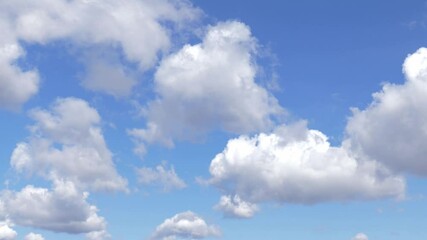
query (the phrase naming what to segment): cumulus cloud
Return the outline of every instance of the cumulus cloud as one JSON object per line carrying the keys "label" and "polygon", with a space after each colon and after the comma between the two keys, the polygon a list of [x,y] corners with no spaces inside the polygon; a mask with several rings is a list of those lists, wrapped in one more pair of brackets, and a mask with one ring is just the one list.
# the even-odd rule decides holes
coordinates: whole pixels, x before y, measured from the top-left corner
{"label": "cumulus cloud", "polygon": [[23,226],[40,228],[57,232],[63,232],[75,234],[80,233],[86,233],[94,231],[100,231],[105,230],[106,224],[105,219],[97,215],[97,208],[86,201],[89,193],[79,191],[72,182],[60,181],[56,181],[52,190],[44,188],[39,188],[29,185],[25,187],[19,192],[8,190],[2,191],[0,200],[3,207],[4,214],[8,216],[12,222]]}
{"label": "cumulus cloud", "polygon": [[190,211],[177,214],[171,218],[165,220],[162,224],[157,227],[155,231],[152,235],[150,239],[153,240],[163,240],[186,239],[200,239],[210,237],[217,237],[221,235],[220,231],[218,227],[212,225],[208,225],[204,220],[194,213]]}
{"label": "cumulus cloud", "polygon": [[[24,51],[20,46],[13,42],[3,42],[3,38],[0,42],[0,108],[15,110],[17,109],[31,97],[38,92],[39,84],[39,77],[36,70],[29,70],[27,71],[20,68],[16,63],[17,60],[24,55]],[[3,25],[0,19],[0,26],[3,35]]]}
{"label": "cumulus cloud", "polygon": [[230,195],[238,195],[243,201],[253,203],[266,202],[310,204],[331,201],[342,201],[372,199],[391,197],[400,197],[404,196],[405,183],[403,178],[391,174],[385,168],[373,161],[361,161],[344,147],[332,147],[324,134],[316,130],[307,129],[305,122],[299,122],[292,125],[278,127],[275,131],[269,134],[263,133],[251,137],[243,136],[230,140],[223,152],[217,154],[211,162],[210,169],[211,176],[210,183]]}
{"label": "cumulus cloud", "polygon": [[366,235],[362,233],[358,233],[355,237],[352,238],[352,240],[368,240],[368,239],[367,235]]}
{"label": "cumulus cloud", "polygon": [[235,197],[229,196],[223,196],[221,197],[219,202],[215,207],[215,209],[220,211],[224,213],[224,216],[228,217],[237,218],[251,218],[255,213],[258,209],[257,205],[252,203],[243,201],[238,195],[233,196]]}
{"label": "cumulus cloud", "polygon": [[111,239],[111,235],[105,230],[100,230],[102,231],[96,231],[90,232],[86,234],[86,238],[89,240],[107,240]]}
{"label": "cumulus cloud", "polygon": [[[20,42],[43,45],[60,40],[66,40],[78,47],[90,48],[98,45],[108,46],[112,51],[119,49],[126,61],[137,64],[141,70],[145,70],[155,65],[159,54],[168,50],[171,45],[171,33],[198,18],[201,14],[199,10],[193,7],[189,0],[161,0],[157,1],[141,0],[116,1],[112,0],[99,1],[73,0],[46,0],[29,2],[24,0],[0,1],[0,26],[2,30],[2,40],[0,40],[0,107],[12,107],[22,104],[38,91],[38,76],[35,70],[25,71],[13,64],[18,58],[23,56]],[[99,75],[93,76],[94,67],[103,67],[90,65],[88,75],[83,84],[93,90],[103,91],[115,95],[125,94],[129,92],[130,83],[128,78],[123,78],[119,70],[114,71],[114,75],[104,81],[104,87],[99,86]],[[119,84],[124,83],[125,87]]]}
{"label": "cumulus cloud", "polygon": [[384,84],[382,91],[373,94],[373,101],[366,109],[362,110],[355,109],[352,116],[349,120],[346,128],[346,132],[348,136],[347,144],[351,145],[352,149],[367,158],[381,162],[396,172],[405,172],[417,174],[423,176],[427,176],[427,107],[427,64],[427,48],[421,48],[415,53],[407,57],[402,68],[406,77],[406,81],[402,84]]}
{"label": "cumulus cloud", "polygon": [[17,235],[17,232],[10,227],[8,222],[0,222],[0,239],[5,240],[12,240],[16,239]]}
{"label": "cumulus cloud", "polygon": [[30,114],[35,123],[31,128],[31,134],[26,142],[18,143],[11,156],[11,164],[14,169],[19,172],[26,172],[32,174],[37,174],[50,180],[63,179],[71,181],[79,187],[86,189],[97,190],[127,190],[127,181],[117,173],[112,159],[112,155],[105,142],[100,126],[99,126],[101,119],[97,111],[83,100],[74,98],[66,98],[64,99],[58,99],[53,105],[50,110],[36,109],[32,110]]}
{"label": "cumulus cloud", "polygon": [[32,232],[28,234],[27,234],[24,239],[25,240],[44,240],[44,237],[42,235],[33,233]]}
{"label": "cumulus cloud", "polygon": [[[147,125],[145,129],[133,129],[129,133],[143,144],[156,142],[172,147],[174,139],[193,140],[198,138],[213,129],[220,129],[234,133],[244,133],[267,129],[272,126],[272,118],[282,113],[283,109],[278,105],[277,101],[267,90],[256,83],[257,66],[255,61],[257,44],[248,26],[236,21],[223,22],[209,28],[202,42],[194,45],[186,45],[179,51],[165,58],[160,64],[155,75],[155,90],[158,96],[156,100],[149,102],[147,107],[143,111],[147,118]],[[144,148],[140,146],[139,151],[143,152]]]}
{"label": "cumulus cloud", "polygon": [[164,165],[159,165],[154,168],[147,168],[145,167],[137,169],[138,182],[143,185],[153,185],[161,187],[163,191],[167,192],[176,189],[181,189],[186,187],[185,183],[176,173],[173,167],[173,165],[169,170],[167,164],[162,164]]}

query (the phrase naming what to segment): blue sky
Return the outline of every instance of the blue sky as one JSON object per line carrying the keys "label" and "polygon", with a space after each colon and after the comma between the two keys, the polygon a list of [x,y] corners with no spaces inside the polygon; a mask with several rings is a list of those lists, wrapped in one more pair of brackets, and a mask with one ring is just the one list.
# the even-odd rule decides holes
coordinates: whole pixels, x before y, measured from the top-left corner
{"label": "blue sky", "polygon": [[419,0],[403,1],[287,1],[125,0],[121,1],[47,0],[32,2],[19,0],[11,2],[0,0],[0,27],[3,36],[0,40],[0,151],[2,182],[0,197],[0,239],[38,240],[47,239],[131,240],[212,239],[293,239],[308,240],[425,239],[427,156],[427,48],[427,2]]}

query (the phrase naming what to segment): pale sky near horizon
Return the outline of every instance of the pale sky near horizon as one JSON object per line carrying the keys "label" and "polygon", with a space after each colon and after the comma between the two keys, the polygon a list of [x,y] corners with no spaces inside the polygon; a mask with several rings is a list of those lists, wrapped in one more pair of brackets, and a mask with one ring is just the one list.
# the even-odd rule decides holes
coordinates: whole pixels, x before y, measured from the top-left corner
{"label": "pale sky near horizon", "polygon": [[332,1],[152,0],[65,0],[14,1],[0,0],[0,167],[2,187],[0,193],[0,240],[172,240],[176,239],[273,240],[423,240],[427,239],[427,86],[427,4],[425,0]]}

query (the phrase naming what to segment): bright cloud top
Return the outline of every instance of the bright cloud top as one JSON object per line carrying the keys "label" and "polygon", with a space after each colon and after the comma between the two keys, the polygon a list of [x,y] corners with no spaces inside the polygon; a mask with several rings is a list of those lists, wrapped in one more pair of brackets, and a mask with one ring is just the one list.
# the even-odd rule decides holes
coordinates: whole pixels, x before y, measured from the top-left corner
{"label": "bright cloud top", "polygon": [[427,64],[427,48],[421,48],[415,53],[407,57],[404,63],[403,68],[407,81],[403,85],[389,84],[385,84],[381,92],[373,93],[374,100],[367,109],[363,110],[355,109],[353,115],[349,120],[346,130],[348,136],[348,140],[354,151],[368,158],[381,162],[395,171],[400,172],[407,172],[427,176],[427,107]]}
{"label": "bright cloud top", "polygon": [[367,235],[366,235],[362,233],[358,233],[355,237],[352,238],[352,240],[368,240],[368,239]]}
{"label": "bright cloud top", "polygon": [[0,239],[5,240],[12,240],[16,239],[17,235],[18,235],[16,231],[11,228],[7,222],[0,222]]}
{"label": "bright cloud top", "polygon": [[24,239],[25,240],[45,240],[43,236],[39,234],[37,234],[30,232],[32,233],[27,234]]}
{"label": "bright cloud top", "polygon": [[[305,122],[300,122],[293,125],[279,127],[271,134],[262,133],[253,137],[243,136],[229,141],[226,148],[211,161],[210,172],[212,176],[209,182],[229,194],[239,196],[242,200],[255,203],[262,202],[295,203],[309,204],[330,201],[341,201],[371,199],[390,197],[402,197],[405,189],[405,181],[400,177],[391,175],[388,171],[372,161],[360,161],[343,147],[331,147],[326,136],[319,131],[307,129]],[[219,208],[227,213],[227,208]]]}
{"label": "bright cloud top", "polygon": [[[216,26],[209,27],[202,43],[194,45],[186,45],[179,51],[169,56],[162,61],[155,75],[155,90],[158,95],[157,99],[149,103],[147,108],[143,110],[148,120],[147,129],[135,129],[129,132],[143,143],[158,142],[171,147],[174,139],[194,140],[213,129],[219,129],[235,133],[246,133],[266,129],[272,126],[272,116],[280,114],[283,110],[272,95],[255,81],[257,70],[255,60],[257,44],[250,31],[249,27],[239,22],[231,21],[217,24]],[[143,145],[140,145],[139,151],[144,152]]]}
{"label": "bright cloud top", "polygon": [[32,174],[37,174],[50,180],[54,180],[64,178],[68,181],[72,181],[77,186],[81,188],[100,191],[115,191],[120,190],[125,191],[127,188],[127,181],[116,172],[114,164],[112,160],[112,154],[106,145],[102,132],[99,126],[101,119],[97,111],[83,100],[74,98],[66,98],[64,99],[59,99],[55,102],[50,110],[35,109],[31,111],[30,115],[35,120],[35,124],[31,128],[31,134],[28,141],[19,143],[13,152],[11,159],[11,164],[13,168],[19,172],[26,172]]}
{"label": "bright cloud top", "polygon": [[177,214],[171,218],[165,220],[162,224],[157,227],[155,231],[152,235],[150,239],[153,240],[164,240],[187,239],[200,239],[210,237],[217,237],[221,235],[220,231],[218,227],[212,225],[208,225],[205,221],[193,212],[189,211]]}
{"label": "bright cloud top", "polygon": [[[90,1],[78,0],[74,1],[54,0],[32,1],[19,0],[15,1],[1,1],[0,6],[0,26],[2,30],[2,38],[0,42],[0,107],[9,108],[16,108],[38,92],[39,84],[39,78],[37,70],[23,70],[15,63],[18,59],[24,57],[24,50],[19,42],[44,45],[54,41],[63,40],[69,41],[76,46],[90,48],[102,47],[111,50],[119,49],[127,61],[137,64],[143,70],[150,68],[157,62],[158,54],[167,51],[171,45],[170,35],[174,28],[183,29],[183,26],[199,17],[200,11],[192,6],[187,0],[162,0],[156,1],[142,0],[116,1],[112,0],[102,1]],[[135,84],[134,80],[129,79],[121,70],[121,66],[117,63],[114,71],[96,61],[88,61],[88,73],[83,85],[93,90],[101,91],[116,95],[128,95]],[[102,86],[98,83],[101,77],[108,77]],[[123,86],[115,81],[125,81]],[[102,70],[97,73],[93,70]],[[108,73],[114,73],[109,77]]]}

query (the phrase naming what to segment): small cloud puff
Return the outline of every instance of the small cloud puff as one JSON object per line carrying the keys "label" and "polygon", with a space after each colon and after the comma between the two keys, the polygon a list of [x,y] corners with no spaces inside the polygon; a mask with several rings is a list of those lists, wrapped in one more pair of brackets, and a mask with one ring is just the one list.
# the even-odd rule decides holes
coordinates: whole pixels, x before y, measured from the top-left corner
{"label": "small cloud puff", "polygon": [[220,211],[224,213],[224,216],[234,218],[251,218],[258,210],[258,209],[257,205],[252,203],[243,201],[238,195],[233,196],[235,197],[229,196],[221,196],[219,203],[214,207],[215,209]]}
{"label": "small cloud puff", "polygon": [[182,189],[186,187],[185,182],[176,174],[175,170],[172,165],[169,170],[166,163],[161,164],[163,165],[159,165],[154,168],[149,168],[145,167],[137,169],[137,173],[138,181],[140,184],[148,186],[148,185],[152,185],[162,187],[163,191],[168,192],[175,189]]}
{"label": "small cloud puff", "polygon": [[33,233],[32,232],[28,234],[27,234],[24,239],[25,240],[44,240],[44,237],[42,235]]}
{"label": "small cloud puff", "polygon": [[191,211],[181,213],[177,214],[171,218],[166,219],[162,224],[157,227],[155,231],[152,235],[150,239],[153,240],[164,240],[187,239],[201,239],[209,237],[217,237],[221,235],[221,233],[218,227],[212,225],[208,225],[203,219]]}
{"label": "small cloud puff", "polygon": [[368,240],[367,234],[366,236],[364,233],[358,233],[357,235],[352,238],[352,240]]}

